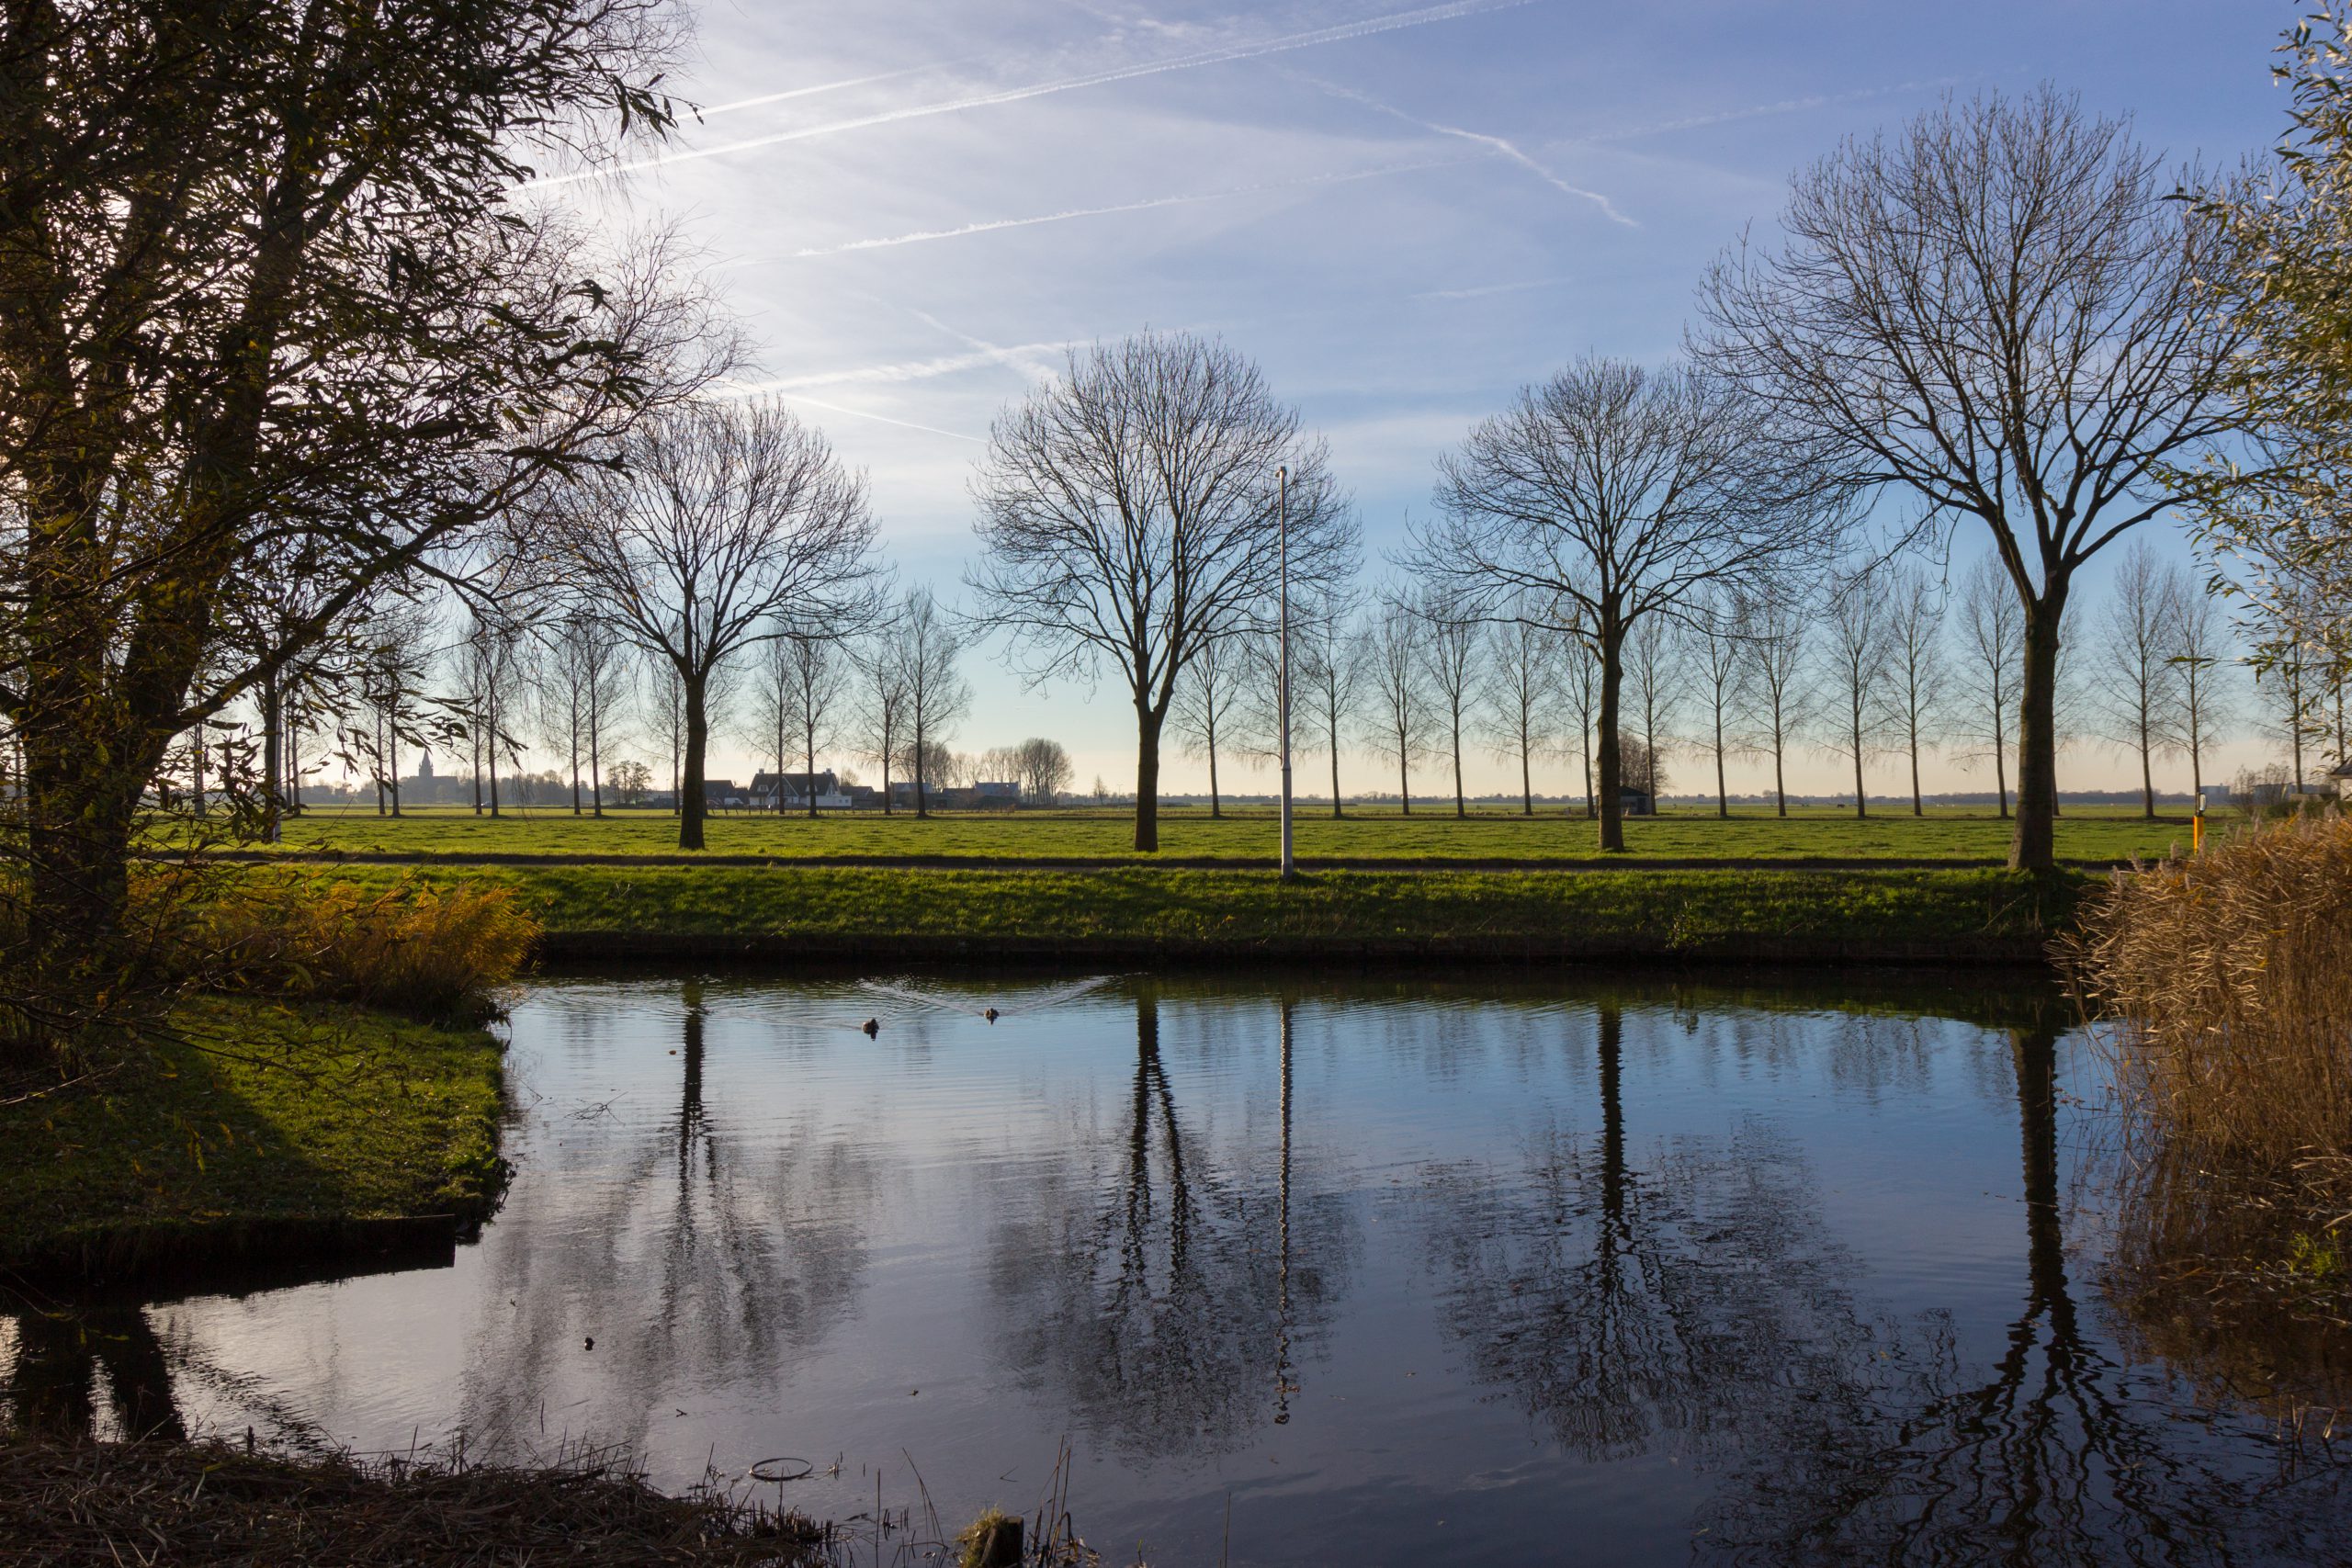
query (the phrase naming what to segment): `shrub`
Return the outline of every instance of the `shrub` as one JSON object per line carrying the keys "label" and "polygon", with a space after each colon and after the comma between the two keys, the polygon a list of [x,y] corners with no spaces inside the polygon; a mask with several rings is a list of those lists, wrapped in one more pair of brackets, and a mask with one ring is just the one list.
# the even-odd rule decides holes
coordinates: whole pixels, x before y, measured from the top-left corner
{"label": "shrub", "polygon": [[539,934],[538,923],[508,886],[438,886],[415,878],[373,888],[316,875],[254,874],[230,882],[201,908],[198,943],[207,953],[202,978],[220,988],[350,1001],[430,1018],[484,1011],[492,992],[515,976]]}

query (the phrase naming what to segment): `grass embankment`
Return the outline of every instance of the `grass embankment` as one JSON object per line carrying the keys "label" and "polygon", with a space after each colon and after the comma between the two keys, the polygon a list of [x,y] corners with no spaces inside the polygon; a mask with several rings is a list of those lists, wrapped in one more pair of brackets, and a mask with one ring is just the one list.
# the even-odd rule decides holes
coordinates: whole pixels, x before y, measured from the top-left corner
{"label": "grass embankment", "polygon": [[[1214,860],[1263,865],[1275,852],[1272,812],[1257,807],[1215,818],[1197,807],[1164,811],[1159,857],[1136,854],[1127,813],[1098,810],[934,815],[719,816],[707,822],[707,854],[789,858],[941,856],[998,859]],[[1922,817],[1807,808],[1784,818],[1747,810],[1724,820],[1711,814],[1679,813],[1626,821],[1628,854],[1645,860],[1930,861],[1998,865],[2008,853],[2013,823],[1992,813],[1938,808]],[[675,853],[676,824],[668,812],[615,810],[601,819],[542,808],[488,818],[445,807],[391,819],[348,808],[313,811],[287,821],[283,851],[443,857],[663,855]],[[1553,809],[1534,818],[1485,809],[1459,820],[1447,809],[1400,815],[1392,807],[1353,807],[1343,821],[1306,809],[1296,820],[1296,852],[1306,861],[1499,861],[1581,865],[1602,863],[1592,822]],[[2151,822],[2122,807],[2070,807],[2057,826],[2057,852],[2062,860],[2105,863],[2162,856],[2191,837],[2187,817],[2172,813]]]}
{"label": "grass embankment", "polygon": [[2136,1277],[2132,1286],[2148,1310],[2211,1317],[2235,1287],[2249,1286],[2273,1303],[2352,1327],[2352,821],[2307,819],[2245,836],[2194,859],[2118,879],[2088,902],[2069,957],[2081,989],[2102,1010],[2140,1179],[2125,1219],[2123,1252]]}
{"label": "grass embankment", "polygon": [[337,1004],[306,1003],[299,1011],[266,998],[200,997],[183,1001],[134,1062],[111,1075],[0,1107],[0,1269],[118,1280],[159,1269],[383,1246],[445,1243],[493,1207],[504,1172],[496,1150],[501,1102],[500,1045],[488,1032],[422,1023]]}
{"label": "grass embankment", "polygon": [[[472,867],[462,874],[468,886],[510,888],[545,927],[543,955],[555,960],[750,957],[773,961],[871,963],[937,960],[1142,962],[1427,958],[1455,962],[1631,957],[1885,962],[2037,962],[2052,934],[2067,924],[2086,877],[2064,873],[2044,878],[1992,870],[1851,872],[1758,871],[1600,872],[1574,875],[1425,871],[1318,873],[1286,886],[1269,872],[907,870],[850,867],[639,867],[587,865]],[[361,883],[412,878],[426,886],[457,877],[455,871],[390,872],[351,867],[335,874]]]}

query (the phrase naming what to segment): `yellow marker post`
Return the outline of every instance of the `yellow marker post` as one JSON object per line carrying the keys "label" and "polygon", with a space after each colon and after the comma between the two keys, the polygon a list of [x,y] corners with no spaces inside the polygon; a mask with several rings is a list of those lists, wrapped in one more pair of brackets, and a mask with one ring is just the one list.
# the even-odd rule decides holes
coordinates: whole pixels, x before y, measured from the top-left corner
{"label": "yellow marker post", "polygon": [[2205,826],[2205,796],[2200,792],[2192,818],[2192,853],[2201,852]]}

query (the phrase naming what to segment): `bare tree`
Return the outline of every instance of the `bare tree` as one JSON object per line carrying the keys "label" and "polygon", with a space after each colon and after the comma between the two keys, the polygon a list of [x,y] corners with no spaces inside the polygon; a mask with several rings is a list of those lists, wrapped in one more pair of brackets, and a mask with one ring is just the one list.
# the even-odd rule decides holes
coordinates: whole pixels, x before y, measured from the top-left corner
{"label": "bare tree", "polygon": [[2190,761],[2192,798],[2201,798],[2204,792],[2202,768],[2206,748],[2230,733],[2233,693],[2229,674],[2233,665],[2227,623],[2214,596],[2184,582],[2168,639],[2167,657],[2179,675],[2179,700],[2165,717],[2168,740]]}
{"label": "bare tree", "polygon": [[1360,657],[1366,694],[1362,712],[1366,749],[1393,761],[1398,769],[1400,807],[1403,815],[1410,815],[1410,772],[1413,762],[1426,754],[1430,701],[1424,685],[1425,669],[1419,645],[1424,627],[1419,619],[1402,601],[1385,599],[1374,611],[1363,633]]}
{"label": "bare tree", "polygon": [[1594,743],[1600,705],[1600,661],[1597,649],[1585,631],[1580,611],[1570,613],[1565,636],[1563,688],[1568,708],[1577,718],[1577,746],[1580,754],[1585,816],[1597,820],[1600,807],[1595,791]]}
{"label": "bare tree", "polygon": [[1915,817],[1924,816],[1920,760],[1923,749],[1936,743],[1949,677],[1942,641],[1947,603],[1940,583],[1915,568],[1892,574],[1887,586],[1887,674],[1889,720],[1907,757]]}
{"label": "bare tree", "polygon": [[2180,670],[2171,661],[2176,628],[2184,611],[2187,585],[2178,569],[2165,570],[2143,539],[2134,539],[2119,560],[2110,594],[2103,608],[2098,624],[2100,661],[2096,678],[2099,716],[2104,719],[2109,739],[2137,756],[2141,766],[2143,819],[2155,819],[2153,758],[2171,745],[2167,721],[2178,700]]}
{"label": "bare tree", "polygon": [[499,779],[500,759],[519,761],[520,743],[514,729],[515,704],[528,686],[526,628],[491,605],[477,605],[455,650],[459,697],[473,770],[473,810],[478,817],[486,808],[492,818],[503,815]]}
{"label": "bare tree", "polygon": [[1533,816],[1532,773],[1533,757],[1545,749],[1561,716],[1561,637],[1551,626],[1552,615],[1522,613],[1518,607],[1486,628],[1484,654],[1486,669],[1481,682],[1486,734],[1499,757],[1517,760],[1521,774],[1523,816]]}
{"label": "bare tree", "polygon": [[1220,743],[1231,748],[1251,689],[1262,689],[1264,683],[1257,678],[1265,664],[1251,645],[1256,640],[1245,632],[1204,642],[1179,680],[1170,715],[1190,753],[1206,759],[1212,818],[1222,818],[1218,767]]}
{"label": "bare tree", "polygon": [[2007,761],[2018,696],[2019,668],[2023,654],[2025,613],[2000,562],[1989,557],[1981,558],[1966,576],[1962,587],[1960,631],[1966,672],[1962,683],[1964,734],[1994,765],[1999,816],[2008,818]]}
{"label": "bare tree", "polygon": [[1013,748],[1013,775],[1019,779],[1023,799],[1051,806],[1070,787],[1075,771],[1066,750],[1057,741],[1043,738],[1031,738]]}
{"label": "bare tree", "polygon": [[1885,726],[1883,683],[1889,660],[1889,618],[1876,581],[1865,573],[1835,585],[1827,598],[1820,644],[1825,705],[1834,706],[1836,722],[1822,730],[1825,749],[1851,761],[1856,790],[1857,818],[1867,817],[1865,764],[1883,746]]}
{"label": "bare tree", "polygon": [[854,708],[858,756],[882,770],[881,798],[885,816],[894,813],[892,776],[906,741],[910,699],[907,673],[898,659],[889,629],[870,634],[853,655],[859,680],[859,691]]}
{"label": "bare tree", "polygon": [[848,678],[848,660],[833,638],[787,633],[768,639],[762,650],[752,704],[762,739],[774,738],[777,776],[776,812],[786,812],[788,760],[801,760],[808,786],[804,802],[807,816],[819,816],[815,761],[820,748],[831,744]]}
{"label": "bare tree", "polygon": [[1183,671],[1213,643],[1269,625],[1283,557],[1277,515],[1287,482],[1287,560],[1294,592],[1307,596],[1351,568],[1356,532],[1328,470],[1322,444],[1303,437],[1295,412],[1275,400],[1256,367],[1216,340],[1153,333],[1070,355],[1065,374],[998,418],[975,485],[984,557],[969,580],[979,599],[978,623],[1006,635],[1033,678],[1097,679],[1108,664],[1133,703],[1138,732],[1135,847],[1156,851],[1161,734]]}
{"label": "bare tree", "polygon": [[1705,709],[1716,779],[1719,818],[1728,818],[1726,760],[1739,717],[1743,682],[1748,660],[1745,639],[1746,604],[1731,592],[1720,590],[1710,592],[1697,607],[1684,636],[1684,661]]}
{"label": "bare tree", "polygon": [[[602,817],[602,757],[625,675],[625,646],[608,620],[574,606],[537,629],[543,647],[537,662],[538,703],[543,736],[563,751],[570,776],[572,815],[582,816],[584,804],[596,816]],[[582,762],[588,764],[586,799],[583,803]]]}
{"label": "bare tree", "polygon": [[971,691],[957,669],[963,644],[953,619],[940,609],[928,588],[907,591],[885,636],[883,657],[895,665],[899,687],[902,691],[906,767],[914,785],[917,817],[929,816],[929,787],[948,771],[944,742],[968,709]]}
{"label": "bare tree", "polygon": [[1806,639],[1812,625],[1808,607],[1788,593],[1769,593],[1749,600],[1744,630],[1747,662],[1744,691],[1748,702],[1748,724],[1755,746],[1771,756],[1777,816],[1788,815],[1784,767],[1787,751],[1811,726],[1815,703]]}
{"label": "bare tree", "polygon": [[1459,592],[1440,587],[1417,593],[1406,605],[1420,623],[1418,647],[1423,668],[1423,687],[1434,717],[1442,728],[1451,763],[1457,818],[1467,817],[1462,764],[1465,724],[1474,720],[1479,675],[1480,622],[1474,608]]}
{"label": "bare tree", "polygon": [[[639,706],[647,734],[667,752],[673,815],[682,815],[684,798],[683,761],[687,727],[684,682],[674,664],[666,659],[646,659],[640,649],[639,660]],[[706,696],[707,711],[723,707]]]}
{"label": "bare tree", "polygon": [[1778,254],[1745,246],[1716,264],[1702,291],[1708,361],[1770,401],[1789,424],[1835,445],[1854,478],[1917,499],[1916,538],[1941,535],[1954,519],[1973,517],[1985,527],[2025,615],[2018,718],[2019,801],[2010,863],[2029,869],[2054,863],[2058,668],[2064,616],[2076,571],[2103,547],[2173,502],[2160,468],[2223,437],[2237,418],[2221,389],[2235,339],[2203,288],[2218,246],[2185,205],[2169,199],[2183,182],[2132,140],[2124,121],[2087,117],[2075,100],[2045,86],[2017,99],[1948,100],[1894,138],[1849,142],[1793,182]]}
{"label": "bare tree", "polygon": [[1334,588],[1301,604],[1295,604],[1293,615],[1294,680],[1302,698],[1299,710],[1309,717],[1317,740],[1307,750],[1321,749],[1329,758],[1331,787],[1331,809],[1334,819],[1344,817],[1340,769],[1346,736],[1352,731],[1363,689],[1363,642],[1352,622],[1352,603],[1347,594]]}
{"label": "bare tree", "polygon": [[390,599],[371,610],[357,632],[360,646],[356,688],[368,727],[347,729],[343,744],[346,753],[364,761],[377,795],[379,814],[402,815],[400,789],[402,743],[424,740],[417,728],[422,721],[425,682],[435,660],[437,621],[429,606],[408,600]]}
{"label": "bare tree", "polygon": [[[1670,732],[1682,699],[1676,626],[1660,616],[1651,616],[1639,623],[1625,640],[1625,675],[1634,712],[1641,726],[1641,755],[1651,784],[1635,785],[1650,795],[1650,811],[1656,815],[1661,804],[1656,784],[1664,778],[1664,761],[1672,743]],[[1685,605],[1686,616],[1693,607]]]}
{"label": "bare tree", "polygon": [[777,402],[705,400],[665,412],[637,425],[623,443],[621,465],[578,474],[549,510],[563,571],[577,600],[610,618],[647,656],[674,670],[684,703],[679,847],[704,848],[705,761],[711,725],[707,701],[713,677],[741,651],[795,628],[815,637],[846,636],[871,618],[876,604],[874,530],[862,478],[844,469],[822,437]]}
{"label": "bare tree", "polygon": [[[1564,613],[1574,608],[1599,655],[1600,847],[1623,851],[1617,746],[1625,641],[1646,617],[1687,620],[1695,599],[1714,585],[1757,585],[1820,553],[1844,531],[1845,513],[1792,442],[1771,440],[1759,407],[1723,382],[1684,367],[1655,371],[1612,360],[1585,359],[1521,394],[1511,410],[1481,422],[1459,448],[1442,457],[1436,497],[1443,522],[1418,538],[1411,563],[1429,581],[1454,582],[1487,606],[1524,592]],[[1769,447],[1775,456],[1770,468],[1758,460]]]}

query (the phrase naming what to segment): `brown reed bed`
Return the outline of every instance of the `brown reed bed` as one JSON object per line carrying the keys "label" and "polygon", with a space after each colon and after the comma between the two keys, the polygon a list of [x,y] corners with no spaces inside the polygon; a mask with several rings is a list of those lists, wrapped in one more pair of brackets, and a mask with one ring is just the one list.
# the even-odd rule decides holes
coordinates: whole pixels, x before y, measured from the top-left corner
{"label": "brown reed bed", "polygon": [[2267,1302],[2320,1320],[2352,1321],[2352,822],[2332,812],[2239,835],[2206,853],[2121,873],[2083,902],[2077,931],[2060,948],[2077,993],[2093,1010],[2120,1100],[2129,1179],[2120,1259],[2139,1295],[2198,1281],[2214,1302],[2253,1285]]}
{"label": "brown reed bed", "polygon": [[447,1461],[412,1462],[398,1456],[293,1461],[222,1443],[109,1443],[0,1435],[0,1557],[27,1568],[107,1563],[167,1563],[193,1568],[259,1568],[259,1564],[332,1563],[358,1568],[466,1568],[554,1562],[585,1568],[660,1568],[663,1565],[811,1568],[838,1562],[836,1531],[712,1483],[674,1496],[651,1488],[638,1469],[610,1450],[578,1450],[546,1467],[520,1468]]}

